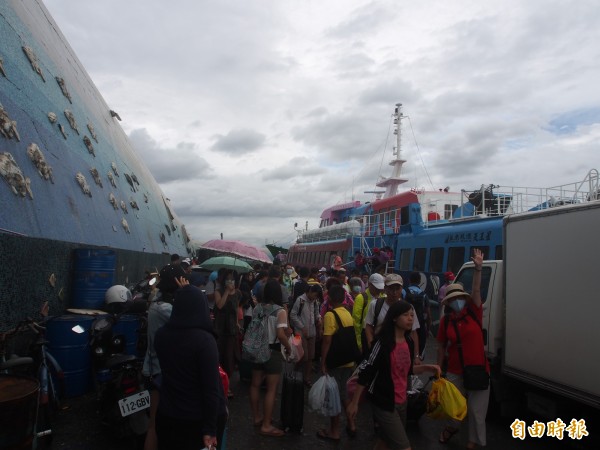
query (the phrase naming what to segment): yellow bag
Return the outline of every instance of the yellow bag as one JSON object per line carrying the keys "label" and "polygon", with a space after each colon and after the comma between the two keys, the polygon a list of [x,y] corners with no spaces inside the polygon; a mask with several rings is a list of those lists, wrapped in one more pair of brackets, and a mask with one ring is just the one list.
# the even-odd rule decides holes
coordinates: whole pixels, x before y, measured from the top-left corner
{"label": "yellow bag", "polygon": [[432,418],[437,419],[450,419],[463,420],[467,413],[467,403],[465,398],[454,384],[444,378],[439,378],[432,383],[432,387],[427,400],[427,415]]}

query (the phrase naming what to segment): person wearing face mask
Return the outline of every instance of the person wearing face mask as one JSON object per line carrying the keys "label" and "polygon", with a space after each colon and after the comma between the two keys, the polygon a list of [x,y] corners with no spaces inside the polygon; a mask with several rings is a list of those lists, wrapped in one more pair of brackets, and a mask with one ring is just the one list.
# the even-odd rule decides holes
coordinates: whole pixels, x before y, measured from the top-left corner
{"label": "person wearing face mask", "polygon": [[[480,289],[483,254],[480,250],[475,249],[472,259],[474,266],[473,278],[471,294],[466,292],[461,284],[450,284],[446,289],[446,293],[443,302],[446,306],[446,314],[441,319],[437,337],[438,344],[438,365],[442,365],[447,354],[447,378],[467,397],[468,437],[467,449],[472,449],[486,445],[486,426],[485,422],[489,398],[489,386],[485,389],[467,389],[464,385],[464,367],[469,366],[483,366],[488,375],[490,370],[485,352],[482,327],[483,311]],[[440,443],[447,443],[459,430],[460,422],[455,420],[449,420],[442,432],[439,439]]]}
{"label": "person wearing face mask", "polygon": [[[283,269],[282,279],[282,283],[288,291],[289,293],[293,293],[293,288],[298,276],[298,275],[295,271],[294,267],[290,264],[286,264]],[[284,302],[287,302],[289,300],[284,298]]]}
{"label": "person wearing face mask", "polygon": [[368,285],[366,290],[355,297],[355,302],[353,306],[352,314],[357,342],[364,356],[366,357],[368,353],[368,348],[365,331],[364,329],[365,325],[366,314],[371,301],[380,297],[384,291],[384,284],[385,280],[383,276],[379,274],[373,274],[367,279]]}
{"label": "person wearing face mask", "polygon": [[350,288],[350,293],[354,300],[355,300],[357,296],[363,292],[363,287],[362,280],[357,277],[353,277],[349,280],[348,284]]}

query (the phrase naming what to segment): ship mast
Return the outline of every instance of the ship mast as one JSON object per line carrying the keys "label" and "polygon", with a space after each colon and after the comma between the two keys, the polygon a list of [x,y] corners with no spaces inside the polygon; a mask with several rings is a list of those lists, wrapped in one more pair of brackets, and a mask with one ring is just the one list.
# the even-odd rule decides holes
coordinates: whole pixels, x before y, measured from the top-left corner
{"label": "ship mast", "polygon": [[401,158],[401,122],[404,117],[403,113],[401,112],[402,104],[397,103],[393,114],[395,127],[394,132],[397,140],[396,145],[393,150],[393,155],[395,158],[388,164],[393,166],[392,174],[389,178],[384,178],[376,184],[379,187],[385,187],[386,189],[384,196],[385,199],[397,194],[398,186],[408,181],[408,179],[401,177],[402,166],[406,161]]}

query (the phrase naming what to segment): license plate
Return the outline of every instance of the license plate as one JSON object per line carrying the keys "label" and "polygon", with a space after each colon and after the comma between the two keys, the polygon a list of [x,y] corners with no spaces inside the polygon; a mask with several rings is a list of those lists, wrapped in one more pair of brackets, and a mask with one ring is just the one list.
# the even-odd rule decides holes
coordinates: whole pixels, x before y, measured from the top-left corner
{"label": "license plate", "polygon": [[122,417],[125,417],[134,413],[145,409],[150,406],[150,395],[148,390],[145,390],[122,399],[118,401]]}

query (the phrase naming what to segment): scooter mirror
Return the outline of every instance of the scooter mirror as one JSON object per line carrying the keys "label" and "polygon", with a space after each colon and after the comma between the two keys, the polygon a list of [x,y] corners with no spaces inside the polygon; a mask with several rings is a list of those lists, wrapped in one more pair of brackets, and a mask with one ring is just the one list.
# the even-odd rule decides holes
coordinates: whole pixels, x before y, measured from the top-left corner
{"label": "scooter mirror", "polygon": [[78,334],[81,334],[85,332],[85,330],[81,325],[77,325],[72,328],[72,331]]}

